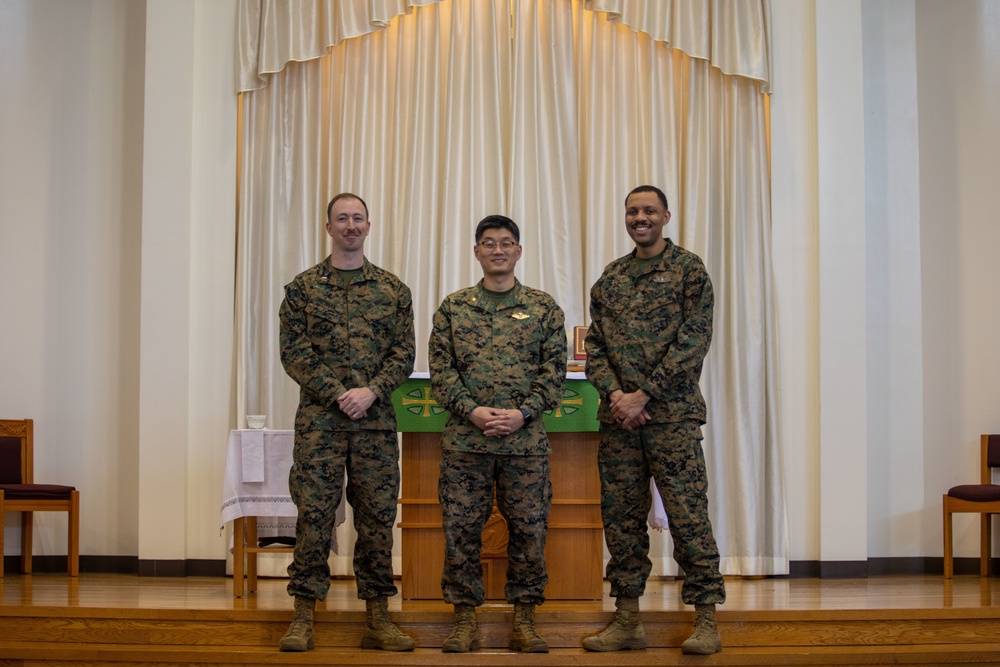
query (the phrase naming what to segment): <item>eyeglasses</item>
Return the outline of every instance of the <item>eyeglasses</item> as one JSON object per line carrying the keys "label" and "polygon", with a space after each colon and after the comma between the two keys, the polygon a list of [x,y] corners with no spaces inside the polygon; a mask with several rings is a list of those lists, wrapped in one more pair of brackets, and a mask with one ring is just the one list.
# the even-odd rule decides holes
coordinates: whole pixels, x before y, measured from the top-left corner
{"label": "eyeglasses", "polygon": [[490,238],[477,243],[480,247],[489,252],[493,252],[498,246],[504,252],[508,252],[518,245],[516,241],[509,239],[503,239],[498,243]]}

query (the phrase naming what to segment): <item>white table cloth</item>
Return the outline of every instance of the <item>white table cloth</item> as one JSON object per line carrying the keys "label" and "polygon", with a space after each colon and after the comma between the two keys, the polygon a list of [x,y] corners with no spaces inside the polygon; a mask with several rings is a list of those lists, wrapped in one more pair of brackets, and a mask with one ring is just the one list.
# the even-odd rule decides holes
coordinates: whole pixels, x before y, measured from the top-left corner
{"label": "white table cloth", "polygon": [[[289,494],[288,477],[292,462],[294,430],[238,429],[229,432],[220,516],[221,527],[239,517],[257,516],[258,538],[277,537],[294,537],[297,509]],[[345,520],[345,504],[342,500],[337,512],[336,527]],[[330,539],[333,552],[337,553],[336,529]]]}

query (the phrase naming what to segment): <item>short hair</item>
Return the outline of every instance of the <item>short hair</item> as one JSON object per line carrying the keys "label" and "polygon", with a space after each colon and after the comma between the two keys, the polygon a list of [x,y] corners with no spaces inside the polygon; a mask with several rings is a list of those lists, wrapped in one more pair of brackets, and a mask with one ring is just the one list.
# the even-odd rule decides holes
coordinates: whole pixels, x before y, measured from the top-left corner
{"label": "short hair", "polygon": [[635,188],[626,196],[625,204],[627,207],[627,201],[633,194],[647,192],[655,193],[657,197],[663,205],[665,211],[669,211],[668,201],[664,192],[656,186],[650,185],[641,185]]}
{"label": "short hair", "polygon": [[475,240],[477,244],[480,241],[485,231],[492,229],[504,229],[510,232],[513,236],[515,241],[519,243],[519,229],[516,223],[511,219],[503,215],[493,214],[485,217],[478,223],[475,234]]}
{"label": "short hair", "polygon": [[331,214],[333,205],[337,202],[343,199],[353,199],[359,201],[365,209],[365,218],[368,219],[369,213],[367,205],[361,197],[352,193],[346,192],[342,193],[338,194],[331,199],[327,207],[327,220],[329,221]]}

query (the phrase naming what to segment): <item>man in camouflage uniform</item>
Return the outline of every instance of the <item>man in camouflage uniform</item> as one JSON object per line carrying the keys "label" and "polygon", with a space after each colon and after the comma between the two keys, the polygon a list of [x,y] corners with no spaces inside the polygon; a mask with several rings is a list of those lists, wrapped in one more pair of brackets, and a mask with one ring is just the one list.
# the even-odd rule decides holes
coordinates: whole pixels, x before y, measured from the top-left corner
{"label": "man in camouflage uniform", "polygon": [[599,466],[602,488],[602,515],[610,557],[607,573],[617,610],[615,620],[599,634],[584,639],[584,649],[599,651],[645,648],[646,642],[637,607],[651,569],[647,517],[651,502],[649,478],[654,477],[669,519],[669,528],[675,545],[674,557],[685,573],[681,599],[696,608],[695,633],[682,644],[684,653],[711,654],[722,649],[715,621],[715,605],[725,602],[724,582],[719,570],[719,555],[708,513],[707,478],[701,442],[701,427],[706,421],[706,404],[698,386],[702,365],[711,341],[714,295],[708,274],[700,258],[661,236],[670,216],[665,194],[654,186],[640,186],[631,192],[625,201],[625,227],[636,246],[633,252],[609,264],[591,290],[591,322],[585,344],[587,352],[586,374],[601,396]]}
{"label": "man in camouflage uniform", "polygon": [[450,412],[443,431],[439,491],[446,548],[442,587],[444,600],[455,607],[456,625],[443,644],[444,652],[465,652],[480,648],[475,607],[485,602],[481,562],[482,532],[492,510],[495,489],[497,507],[507,523],[509,535],[505,596],[516,607],[510,649],[528,652],[548,652],[548,644],[534,629],[534,607],[543,603],[547,577],[544,552],[552,493],[548,455],[551,450],[542,419],[543,411],[556,408],[561,400],[566,370],[566,337],[563,312],[549,294],[522,285],[514,276],[514,268],[522,253],[517,225],[505,216],[491,215],[478,223],[474,251],[485,275],[477,285],[448,295],[435,314],[428,350],[432,390],[436,401]]}
{"label": "man in camouflage uniform", "polygon": [[400,651],[413,649],[415,643],[389,620],[386,598],[398,592],[393,580],[391,554],[399,484],[397,428],[391,394],[412,372],[415,350],[411,291],[394,275],[370,263],[364,256],[364,241],[371,227],[366,204],[357,196],[346,192],[333,198],[327,208],[326,230],[334,242],[331,255],[287,284],[279,313],[281,358],[285,371],[302,387],[295,422],[295,444],[288,486],[298,510],[293,563],[289,566],[288,594],[295,597],[295,617],[280,643],[281,651],[304,651],[313,649],[313,613],[316,600],[325,599],[330,583],[329,552],[336,511],[341,500],[345,470],[347,477],[346,497],[353,509],[357,537],[353,562],[359,598],[367,601],[368,625],[361,647]]}

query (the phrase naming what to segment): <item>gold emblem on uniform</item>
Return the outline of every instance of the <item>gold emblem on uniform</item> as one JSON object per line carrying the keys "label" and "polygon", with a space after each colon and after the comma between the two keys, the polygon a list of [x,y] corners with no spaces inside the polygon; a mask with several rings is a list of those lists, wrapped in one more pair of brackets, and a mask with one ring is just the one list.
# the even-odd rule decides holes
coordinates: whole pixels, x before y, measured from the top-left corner
{"label": "gold emblem on uniform", "polygon": [[530,317],[530,315],[523,312],[513,313],[512,317],[517,320],[522,320],[526,319]]}

